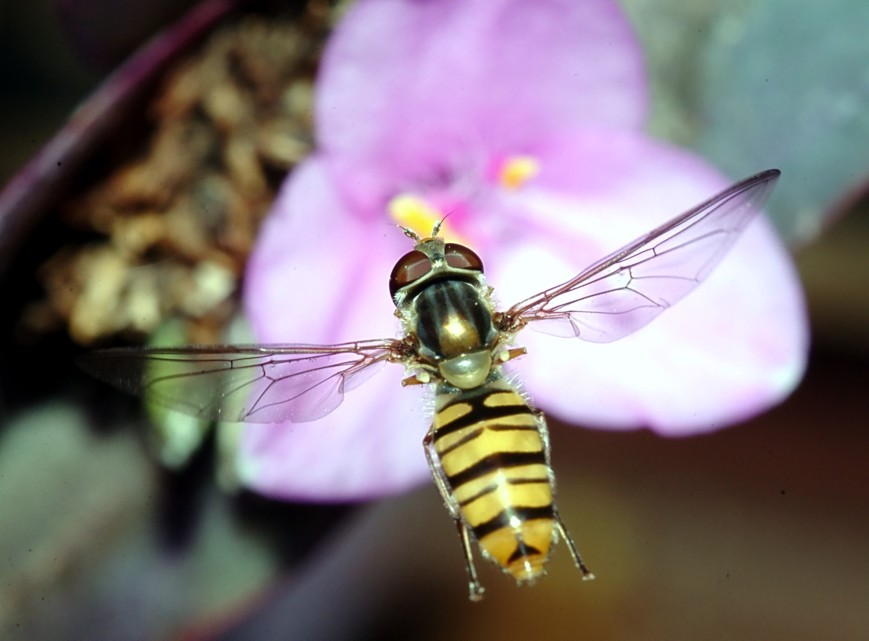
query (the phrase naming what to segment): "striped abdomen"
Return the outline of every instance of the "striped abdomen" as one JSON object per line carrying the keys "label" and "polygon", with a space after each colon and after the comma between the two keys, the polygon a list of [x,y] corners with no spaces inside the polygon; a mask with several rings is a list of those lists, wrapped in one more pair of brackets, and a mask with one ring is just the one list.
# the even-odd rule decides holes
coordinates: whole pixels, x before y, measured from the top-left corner
{"label": "striped abdomen", "polygon": [[455,393],[439,391],[436,401],[437,407],[431,433],[433,449],[453,504],[485,553],[518,581],[530,581],[542,575],[554,538],[554,520],[552,476],[548,462],[548,453],[540,419],[518,393],[505,380],[497,380],[472,390]]}

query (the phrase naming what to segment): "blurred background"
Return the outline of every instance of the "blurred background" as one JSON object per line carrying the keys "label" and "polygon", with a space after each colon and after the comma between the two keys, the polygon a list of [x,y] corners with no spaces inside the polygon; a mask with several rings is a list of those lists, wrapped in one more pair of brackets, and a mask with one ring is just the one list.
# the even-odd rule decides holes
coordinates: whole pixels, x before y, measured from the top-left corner
{"label": "blurred background", "polygon": [[[697,149],[735,179],[773,165],[784,171],[769,212],[794,251],[809,303],[813,334],[809,370],[800,388],[781,406],[750,422],[703,437],[669,440],[645,432],[611,433],[551,424],[560,510],[598,580],[583,584],[562,545],[557,548],[546,580],[521,590],[487,564],[480,566],[487,595],[482,604],[469,604],[459,542],[434,487],[363,506],[297,506],[220,491],[219,445],[211,440],[178,471],[166,471],[147,445],[147,421],[137,404],[86,378],[73,364],[80,349],[40,301],[74,286],[42,267],[73,234],[59,223],[82,215],[64,196],[33,203],[24,225],[0,219],[3,273],[0,351],[0,639],[209,639],[232,640],[311,639],[566,639],[855,640],[869,637],[869,294],[869,78],[866,3],[765,0],[696,2],[629,0],[623,4],[646,49],[653,86],[651,129],[657,136]],[[74,109],[147,33],[183,14],[186,4],[153,2],[153,16],[136,20],[101,49],[74,48],[52,3],[42,0],[30,3],[0,2],[0,184],[6,184],[63,126]],[[270,23],[279,14],[302,44],[293,72],[281,78],[299,96],[286,118],[270,120],[286,144],[266,154],[265,180],[250,187],[243,167],[229,180],[246,186],[239,209],[263,211],[276,184],[310,146],[303,129],[318,49],[332,18],[326,4],[240,3]],[[142,147],[147,98],[132,100],[122,147]],[[180,38],[196,46],[230,3],[214,3]],[[62,21],[68,31],[85,43],[103,5],[95,0],[92,8]],[[217,304],[208,320],[188,330],[207,337],[233,310]],[[217,261],[235,275],[245,247],[229,247]],[[191,278],[163,257],[158,277]],[[67,256],[57,274],[87,268]],[[153,61],[155,78],[165,78],[166,60]],[[234,229],[253,229],[228,213]],[[96,165],[111,164],[115,149]]]}

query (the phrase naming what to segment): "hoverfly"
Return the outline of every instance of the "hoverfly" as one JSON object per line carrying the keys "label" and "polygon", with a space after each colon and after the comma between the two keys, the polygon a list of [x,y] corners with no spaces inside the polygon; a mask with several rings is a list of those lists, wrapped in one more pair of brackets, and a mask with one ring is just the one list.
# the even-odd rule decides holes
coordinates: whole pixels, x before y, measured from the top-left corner
{"label": "hoverfly", "polygon": [[376,363],[393,362],[406,367],[405,385],[430,384],[434,387],[435,407],[433,422],[422,443],[435,483],[458,530],[462,542],[472,601],[484,595],[473,561],[471,541],[475,540],[483,554],[519,583],[531,582],[543,575],[553,546],[562,536],[583,578],[592,578],[558,512],[554,499],[554,483],[545,418],[503,374],[503,364],[525,353],[513,340],[526,325],[539,323],[548,332],[594,342],[610,342],[635,332],[696,287],[710,272],[758,212],[779,176],[779,170],[768,170],[744,180],[587,267],[576,276],[501,311],[495,309],[480,257],[467,247],[440,239],[438,223],[428,238],[404,229],[416,247],[397,261],[388,283],[405,336],[331,345],[285,344],[103,350],[86,356],[84,366],[96,376],[154,402],[195,415],[239,422],[268,423],[313,421],[332,411]]}

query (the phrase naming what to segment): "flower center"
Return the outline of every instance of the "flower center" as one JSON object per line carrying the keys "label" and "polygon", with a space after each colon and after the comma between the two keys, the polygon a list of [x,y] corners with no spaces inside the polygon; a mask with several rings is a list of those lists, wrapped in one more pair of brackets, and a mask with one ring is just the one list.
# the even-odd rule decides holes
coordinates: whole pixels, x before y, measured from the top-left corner
{"label": "flower center", "polygon": [[388,214],[397,224],[414,232],[421,237],[429,236],[437,224],[441,222],[441,235],[456,242],[463,242],[459,230],[466,231],[469,225],[476,229],[477,221],[471,222],[468,215],[472,213],[482,215],[483,219],[496,208],[492,197],[497,191],[514,192],[520,189],[539,174],[541,167],[539,161],[534,156],[520,154],[494,158],[486,172],[455,173],[455,179],[445,180],[445,184],[429,182],[422,187],[401,192],[390,199],[387,205]]}
{"label": "flower center", "polygon": [[387,210],[394,221],[402,227],[410,229],[422,238],[430,235],[436,224],[444,218],[445,214],[425,199],[419,196],[407,193],[402,193],[392,198],[387,205]]}
{"label": "flower center", "polygon": [[509,190],[517,190],[539,174],[540,170],[540,163],[536,158],[526,155],[516,155],[504,158],[497,172],[497,179],[499,184]]}

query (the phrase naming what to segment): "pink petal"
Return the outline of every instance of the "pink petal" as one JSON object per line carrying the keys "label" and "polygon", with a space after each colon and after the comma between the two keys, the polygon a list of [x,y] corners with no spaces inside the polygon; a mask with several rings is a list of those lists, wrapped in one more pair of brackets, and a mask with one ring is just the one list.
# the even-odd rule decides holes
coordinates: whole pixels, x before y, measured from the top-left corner
{"label": "pink petal", "polygon": [[[746,418],[781,400],[796,385],[805,367],[808,333],[802,292],[793,265],[768,223],[762,220],[752,224],[734,248],[703,285],[647,327],[615,344],[593,345],[576,340],[552,338],[526,330],[518,339],[530,352],[517,366],[537,404],[566,420],[601,427],[625,428],[647,426],[666,434],[682,434],[713,429]],[[728,183],[698,157],[631,134],[620,137],[608,134],[562,147],[559,162],[578,169],[578,187],[585,188],[582,173],[587,166],[600,177],[590,189],[550,193],[544,188],[528,190],[523,197],[530,232],[488,261],[490,278],[500,300],[508,304],[574,275],[584,266],[721,190]],[[569,183],[554,179],[552,184],[566,191]],[[576,151],[569,163],[567,147]],[[553,163],[552,157],[543,158],[547,167]]]}
{"label": "pink petal", "polygon": [[394,336],[398,328],[388,287],[389,274],[396,260],[412,248],[412,243],[383,217],[375,224],[354,216],[337,197],[337,189],[320,160],[316,158],[300,165],[284,186],[264,223],[248,264],[245,286],[246,311],[258,340],[265,342],[335,343],[353,340]]}
{"label": "pink petal", "polygon": [[[322,165],[316,158],[301,165],[287,182],[263,228],[248,268],[245,292],[246,310],[259,342],[329,343],[395,336],[398,326],[388,289],[388,276],[396,259],[413,247],[397,228],[386,224],[368,226],[346,214]],[[349,391],[342,405],[324,418],[310,423],[247,426],[242,439],[239,467],[243,482],[264,494],[300,500],[350,500],[403,490],[424,481],[429,475],[421,444],[427,425],[420,389],[403,389],[399,382],[405,373],[400,365],[388,365],[358,390]]]}
{"label": "pink petal", "polygon": [[565,420],[593,427],[628,428],[647,426],[662,434],[681,435],[712,430],[746,419],[778,403],[795,388],[805,370],[808,336],[802,296],[793,267],[766,220],[752,224],[730,254],[702,286],[639,332],[612,344],[596,345],[526,332],[521,339],[531,355],[521,368],[529,390],[540,406]]}
{"label": "pink petal", "polygon": [[431,479],[422,444],[430,418],[425,412],[424,391],[420,387],[404,388],[399,384],[404,372],[399,366],[392,365],[380,372],[361,389],[349,393],[340,407],[324,418],[310,423],[275,425],[247,425],[244,431],[238,461],[239,476],[244,484],[261,493],[278,498],[317,501],[339,501],[362,500],[407,490]]}
{"label": "pink petal", "polygon": [[478,149],[493,153],[516,153],[543,135],[569,127],[592,125],[604,128],[640,129],[646,115],[646,85],[641,51],[633,33],[616,3],[605,0],[546,0],[530,3],[519,0],[441,0],[437,2],[397,2],[393,0],[365,0],[354,5],[341,23],[324,56],[317,107],[318,136],[324,150],[342,167],[342,174],[355,177],[357,187],[369,190],[368,198],[386,187],[377,184],[386,176],[398,181],[466,170],[466,164],[488,160],[473,157]]}

